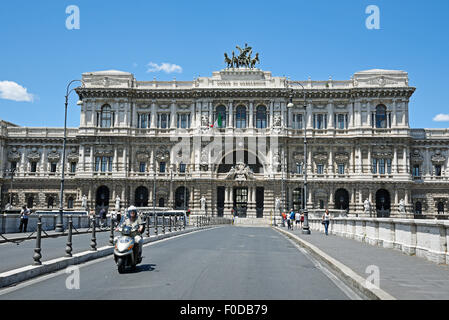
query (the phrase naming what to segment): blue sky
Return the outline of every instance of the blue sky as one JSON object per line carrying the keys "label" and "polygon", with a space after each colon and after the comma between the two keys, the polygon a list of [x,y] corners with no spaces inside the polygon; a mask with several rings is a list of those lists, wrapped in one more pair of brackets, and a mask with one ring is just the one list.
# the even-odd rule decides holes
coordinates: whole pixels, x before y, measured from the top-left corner
{"label": "blue sky", "polygon": [[[202,0],[180,1],[47,1],[36,1],[2,1],[0,5],[0,98],[0,118],[23,126],[48,127],[62,127],[64,119],[64,99],[66,84],[73,79],[80,79],[82,72],[112,69],[133,72],[137,80],[173,80],[191,80],[199,75],[210,76],[213,71],[224,68],[223,54],[247,43],[260,53],[260,68],[271,71],[275,76],[288,76],[295,80],[327,80],[331,75],[334,80],[347,80],[357,71],[375,68],[404,70],[409,73],[410,85],[417,88],[410,102],[410,124],[412,128],[448,128],[449,122],[437,122],[432,119],[438,114],[449,114],[446,98],[449,69],[448,51],[449,47],[449,0],[422,1],[376,0],[256,1],[208,1]],[[365,10],[368,5],[377,5],[380,10],[380,30],[368,30],[365,25],[366,15]],[[71,4],[80,8],[80,30],[66,29],[66,8]],[[75,127],[79,125],[79,108],[76,104],[77,96],[73,94],[70,100],[68,126]],[[164,62],[181,66],[182,72],[148,72],[150,62],[160,65]],[[14,101],[7,91],[13,91],[27,101]]]}

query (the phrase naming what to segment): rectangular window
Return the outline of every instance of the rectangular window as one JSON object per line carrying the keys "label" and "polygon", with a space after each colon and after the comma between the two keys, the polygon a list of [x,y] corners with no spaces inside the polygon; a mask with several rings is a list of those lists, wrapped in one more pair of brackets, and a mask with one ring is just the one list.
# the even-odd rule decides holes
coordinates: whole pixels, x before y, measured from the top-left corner
{"label": "rectangular window", "polygon": [[158,128],[165,129],[169,128],[170,126],[170,115],[165,113],[161,114],[158,114]]}
{"label": "rectangular window", "polygon": [[138,127],[141,128],[147,128],[149,127],[149,123],[148,118],[149,120],[149,115],[147,114],[138,114]]}
{"label": "rectangular window", "polygon": [[296,165],[296,173],[298,174],[302,174],[302,164],[298,163]]}
{"label": "rectangular window", "polygon": [[37,162],[33,162],[35,161],[31,162],[30,169],[31,172],[36,172],[37,170]]}
{"label": "rectangular window", "polygon": [[344,129],[346,128],[345,123],[345,115],[343,114],[338,114],[337,119],[337,129]]}
{"label": "rectangular window", "polygon": [[181,128],[185,129],[190,128],[190,114],[178,114],[177,117],[177,128]]}
{"label": "rectangular window", "polygon": [[17,162],[15,161],[11,161],[10,165],[10,169],[11,171],[16,170],[17,166]]}
{"label": "rectangular window", "polygon": [[377,174],[377,159],[373,158],[372,161],[372,172],[373,174]]}
{"label": "rectangular window", "polygon": [[415,164],[412,169],[412,173],[414,177],[420,177],[420,174],[419,165]]}
{"label": "rectangular window", "polygon": [[385,174],[385,160],[383,159],[379,159],[379,174]]}
{"label": "rectangular window", "polygon": [[441,176],[442,172],[441,167],[441,165],[435,165],[435,176]]}
{"label": "rectangular window", "polygon": [[293,114],[293,129],[302,129],[303,127],[303,115],[301,114]]}
{"label": "rectangular window", "polygon": [[338,174],[342,174],[341,175],[345,173],[345,165],[343,164],[338,164]]}
{"label": "rectangular window", "polygon": [[160,162],[159,168],[159,172],[161,173],[165,173],[166,165],[166,163],[164,162]]}
{"label": "rectangular window", "polygon": [[323,129],[324,127],[324,116],[322,114],[318,114],[317,117],[317,129]]}
{"label": "rectangular window", "polygon": [[324,165],[322,164],[318,164],[317,167],[317,174],[323,174],[324,172]]}
{"label": "rectangular window", "polygon": [[95,157],[95,171],[98,172],[99,170],[100,161],[100,157],[96,156],[98,157]]}
{"label": "rectangular window", "polygon": [[50,172],[55,173],[56,171],[57,164],[55,163],[51,163],[50,166]]}
{"label": "rectangular window", "polygon": [[314,128],[317,129],[326,129],[327,127],[327,114],[315,114],[314,117]]}
{"label": "rectangular window", "polygon": [[108,159],[107,158],[108,164],[108,171],[111,172],[112,172],[112,157],[107,157]]}
{"label": "rectangular window", "polygon": [[75,162],[71,162],[70,167],[70,171],[71,173],[75,173],[76,171],[76,167],[77,163]]}
{"label": "rectangular window", "polygon": [[102,157],[101,162],[101,172],[106,172],[107,168],[107,157],[103,156],[105,157]]}
{"label": "rectangular window", "polygon": [[140,162],[139,167],[139,172],[143,173],[144,172],[146,171],[146,163],[144,162]]}
{"label": "rectangular window", "polygon": [[387,173],[390,174],[391,174],[391,159],[387,159]]}
{"label": "rectangular window", "polygon": [[180,165],[179,169],[181,173],[185,173],[186,169],[186,164],[182,163],[180,163]]}
{"label": "rectangular window", "polygon": [[99,171],[104,172],[108,172],[106,171],[112,172],[112,157],[109,157],[105,156],[101,157],[97,156],[95,159],[95,171],[97,172]]}

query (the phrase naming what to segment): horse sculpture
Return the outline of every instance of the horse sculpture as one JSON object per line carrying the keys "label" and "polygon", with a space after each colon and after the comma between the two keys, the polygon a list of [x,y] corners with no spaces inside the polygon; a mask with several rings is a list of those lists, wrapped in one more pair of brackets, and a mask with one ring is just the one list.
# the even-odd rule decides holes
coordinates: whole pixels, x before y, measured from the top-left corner
{"label": "horse sculpture", "polygon": [[260,63],[259,56],[258,58],[259,53],[256,53],[255,58],[251,60],[251,68],[254,68],[256,64],[256,63]]}
{"label": "horse sculpture", "polygon": [[238,46],[235,47],[241,52],[236,56],[235,55],[234,51],[232,51],[232,58],[229,58],[227,54],[226,53],[224,54],[225,58],[224,60],[227,65],[227,68],[241,68],[239,67],[254,68],[256,64],[256,63],[260,63],[258,54],[257,52],[253,60],[251,57],[252,53],[252,47],[248,47],[246,43],[243,49]]}

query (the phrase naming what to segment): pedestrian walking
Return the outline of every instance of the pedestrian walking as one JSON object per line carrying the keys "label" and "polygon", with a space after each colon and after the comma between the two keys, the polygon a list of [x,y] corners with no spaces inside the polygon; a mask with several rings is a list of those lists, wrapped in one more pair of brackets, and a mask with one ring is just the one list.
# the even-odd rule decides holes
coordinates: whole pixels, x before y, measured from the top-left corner
{"label": "pedestrian walking", "polygon": [[30,209],[27,208],[27,206],[23,206],[21,211],[20,216],[19,232],[26,232],[27,230],[28,218],[31,213]]}
{"label": "pedestrian walking", "polygon": [[106,210],[105,208],[101,208],[99,215],[100,215],[100,226],[101,228],[105,226],[106,214]]}
{"label": "pedestrian walking", "polygon": [[300,218],[300,224],[301,230],[303,228],[304,218],[304,213],[302,210]]}
{"label": "pedestrian walking", "polygon": [[330,220],[330,216],[329,211],[330,210],[326,209],[324,215],[322,217],[322,224],[324,225],[325,229],[325,234],[328,235],[328,228]]}
{"label": "pedestrian walking", "polygon": [[301,225],[300,227],[300,223],[301,215],[299,211],[295,213],[295,223],[296,229],[300,229]]}
{"label": "pedestrian walking", "polygon": [[293,207],[290,212],[289,218],[290,222],[290,228],[292,231],[294,227],[295,213],[293,209]]}
{"label": "pedestrian walking", "polygon": [[285,227],[286,220],[286,216],[285,212],[281,212],[283,213],[280,215],[282,215],[283,223],[283,227]]}

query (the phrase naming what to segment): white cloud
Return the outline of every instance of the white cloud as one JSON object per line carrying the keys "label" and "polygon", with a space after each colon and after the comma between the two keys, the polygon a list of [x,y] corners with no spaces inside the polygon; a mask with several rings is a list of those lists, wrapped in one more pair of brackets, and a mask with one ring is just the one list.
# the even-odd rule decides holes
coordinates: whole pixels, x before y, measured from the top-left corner
{"label": "white cloud", "polygon": [[0,81],[0,98],[9,100],[20,101],[33,102],[34,99],[34,95],[27,92],[27,89],[16,83],[17,82],[10,81],[4,80],[6,81]]}
{"label": "white cloud", "polygon": [[433,119],[433,121],[440,122],[449,122],[449,114],[440,114],[436,115]]}
{"label": "white cloud", "polygon": [[147,65],[150,68],[146,71],[149,72],[156,72],[163,71],[166,73],[172,73],[174,72],[181,73],[183,68],[178,65],[169,63],[163,63],[159,65],[155,63],[151,62]]}

